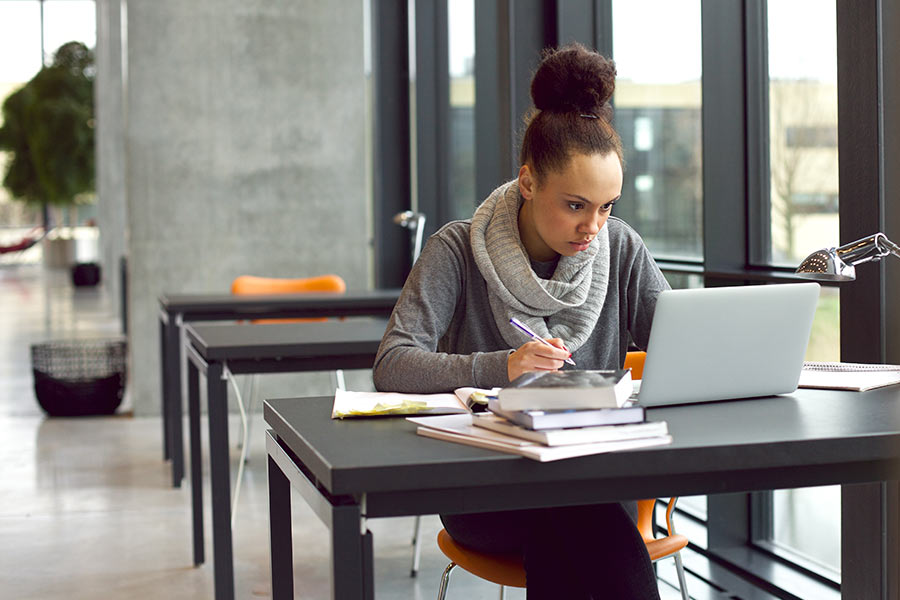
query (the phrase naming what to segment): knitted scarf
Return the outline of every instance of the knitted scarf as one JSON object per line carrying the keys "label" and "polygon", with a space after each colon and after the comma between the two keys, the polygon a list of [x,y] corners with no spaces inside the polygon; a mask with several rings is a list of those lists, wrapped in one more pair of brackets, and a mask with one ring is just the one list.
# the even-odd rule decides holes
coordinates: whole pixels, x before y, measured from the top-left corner
{"label": "knitted scarf", "polygon": [[497,188],[476,210],[471,221],[470,239],[475,261],[487,284],[489,302],[495,322],[504,340],[513,348],[517,348],[527,341],[526,336],[508,322],[512,316],[521,320],[540,336],[561,338],[572,353],[583,345],[591,334],[604,304],[608,282],[610,256],[608,230],[603,227],[586,250],[571,257],[561,256],[552,278],[548,280],[540,279],[532,269],[518,229],[518,216],[523,200],[519,192],[518,181],[514,180]]}

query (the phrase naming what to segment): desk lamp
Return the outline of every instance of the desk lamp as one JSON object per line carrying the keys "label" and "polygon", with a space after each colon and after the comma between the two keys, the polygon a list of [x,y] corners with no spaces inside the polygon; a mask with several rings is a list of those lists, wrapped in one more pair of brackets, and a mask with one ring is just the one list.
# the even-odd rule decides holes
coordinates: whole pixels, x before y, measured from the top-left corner
{"label": "desk lamp", "polygon": [[889,240],[884,234],[879,232],[841,246],[818,250],[814,252],[801,262],[795,273],[799,276],[812,279],[831,281],[850,281],[855,280],[855,265],[879,260],[891,254],[900,258],[900,247]]}
{"label": "desk lamp", "polygon": [[415,232],[415,237],[412,263],[416,262],[421,249],[425,223],[426,218],[424,214],[408,210],[396,214],[393,218],[394,223],[410,230],[411,232]]}

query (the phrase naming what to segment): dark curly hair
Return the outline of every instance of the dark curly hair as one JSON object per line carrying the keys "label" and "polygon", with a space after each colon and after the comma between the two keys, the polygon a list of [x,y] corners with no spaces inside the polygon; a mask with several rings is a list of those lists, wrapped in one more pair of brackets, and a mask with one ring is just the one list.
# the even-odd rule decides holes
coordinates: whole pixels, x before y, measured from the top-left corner
{"label": "dark curly hair", "polygon": [[565,169],[571,156],[576,153],[592,155],[615,152],[624,167],[624,159],[621,141],[611,122],[612,108],[609,102],[615,88],[616,69],[614,62],[578,43],[574,43],[559,48],[545,50],[540,64],[531,82],[531,96],[535,106],[526,117],[526,127],[520,151],[520,164],[529,164],[539,182],[549,171],[557,172]]}

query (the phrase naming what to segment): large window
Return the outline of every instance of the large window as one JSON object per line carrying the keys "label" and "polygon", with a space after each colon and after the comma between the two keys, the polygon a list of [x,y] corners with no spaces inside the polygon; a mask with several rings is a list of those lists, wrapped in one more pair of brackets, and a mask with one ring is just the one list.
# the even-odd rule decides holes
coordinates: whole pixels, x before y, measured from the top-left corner
{"label": "large window", "polygon": [[[614,211],[635,227],[656,257],[702,259],[702,227],[701,64],[700,0],[614,0],[613,5],[613,53],[618,73],[615,97],[615,123],[625,147],[626,167],[622,198]],[[659,48],[678,48],[678,52],[658,52]]]}
{"label": "large window", "polygon": [[[839,238],[839,208],[844,214],[843,235],[861,236],[896,226],[897,211],[889,202],[894,190],[896,122],[886,100],[897,89],[892,36],[897,15],[883,6],[820,0],[721,2],[694,0],[585,0],[558,2],[446,0],[445,39],[437,46],[448,49],[448,63],[430,71],[449,75],[449,113],[438,105],[432,119],[449,127],[445,142],[419,152],[422,161],[441,151],[449,192],[437,200],[435,226],[450,218],[468,217],[475,202],[514,174],[522,119],[531,105],[527,87],[543,48],[572,41],[581,42],[615,58],[618,74],[613,116],[627,153],[623,196],[613,212],[636,227],[674,287],[765,284],[792,281],[792,268],[811,251],[849,241]],[[766,581],[789,597],[833,598],[839,591],[841,521],[859,526],[839,496],[854,495],[871,515],[893,510],[850,488],[830,487],[680,498],[686,525],[701,529],[696,547],[718,565],[730,565],[727,586]],[[892,292],[871,265],[855,284],[822,288],[806,360],[862,360],[890,362],[896,318]],[[861,537],[859,527],[845,530],[848,544]],[[467,61],[474,56],[477,101]],[[388,230],[376,244],[389,244],[397,232]],[[733,588],[734,596],[753,597],[756,591]],[[417,38],[417,48],[441,36]],[[840,89],[842,119],[839,127],[837,95]],[[468,192],[474,167],[476,194]],[[846,580],[846,589],[859,590],[859,583]],[[857,150],[838,156],[838,146]],[[845,189],[839,194],[838,169]],[[465,113],[474,106],[474,121]]]}

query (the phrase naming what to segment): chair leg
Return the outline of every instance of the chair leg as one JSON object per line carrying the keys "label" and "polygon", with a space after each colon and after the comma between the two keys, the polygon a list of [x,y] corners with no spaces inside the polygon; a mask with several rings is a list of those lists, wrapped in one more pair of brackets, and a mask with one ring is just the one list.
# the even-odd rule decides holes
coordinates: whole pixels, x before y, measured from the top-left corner
{"label": "chair leg", "polygon": [[451,573],[457,565],[451,561],[448,565],[443,572],[438,593],[438,600],[445,600],[448,585]]}
{"label": "chair leg", "polygon": [[238,503],[247,450],[248,450],[248,420],[239,388],[233,374],[226,370],[228,381],[232,384],[240,413],[243,433],[243,441],[236,479],[234,489],[232,496],[231,517],[231,526],[233,530],[237,512],[236,509]]}
{"label": "chair leg", "polygon": [[506,590],[506,586],[500,585],[500,594],[499,599],[501,600],[505,600],[506,596],[505,594]]}
{"label": "chair leg", "polygon": [[333,372],[334,377],[334,385],[335,389],[346,390],[343,370],[338,369]]}
{"label": "chair leg", "polygon": [[680,592],[681,590],[682,600],[690,600],[690,597],[688,593],[682,558],[680,552],[677,552],[674,557],[676,566],[676,570],[679,582]]}
{"label": "chair leg", "polygon": [[248,401],[247,406],[247,417],[246,438],[245,442],[247,446],[245,453],[243,454],[244,462],[248,462],[250,457],[250,442],[254,419],[254,410],[259,401],[258,387],[260,374],[254,374],[250,376]]}
{"label": "chair leg", "polygon": [[[254,375],[250,375],[242,378],[242,384],[240,387],[241,390],[239,396],[251,398],[250,397],[251,388]],[[238,436],[236,449],[241,450],[243,447],[243,441],[244,443],[243,435]],[[230,378],[234,376],[229,373]]]}
{"label": "chair leg", "polygon": [[417,515],[415,518],[412,542],[413,548],[413,553],[410,577],[416,577],[419,568],[421,548],[421,526],[422,528],[421,516]]}

